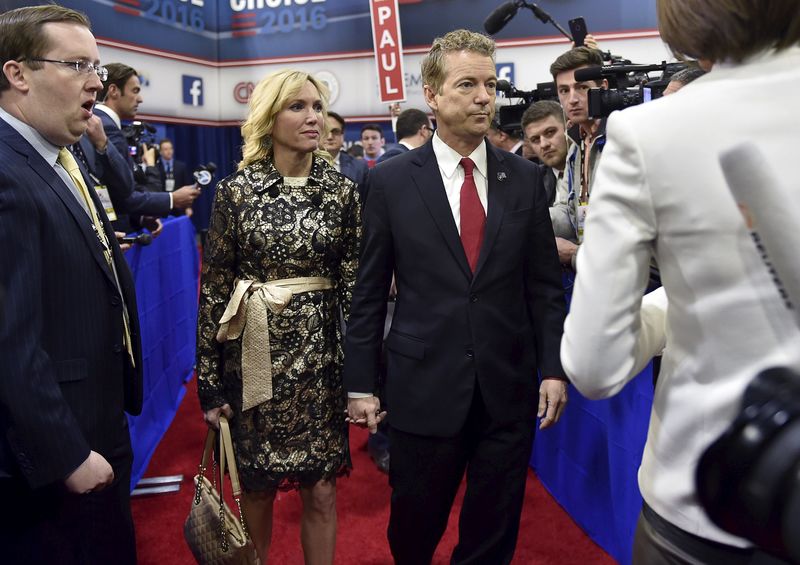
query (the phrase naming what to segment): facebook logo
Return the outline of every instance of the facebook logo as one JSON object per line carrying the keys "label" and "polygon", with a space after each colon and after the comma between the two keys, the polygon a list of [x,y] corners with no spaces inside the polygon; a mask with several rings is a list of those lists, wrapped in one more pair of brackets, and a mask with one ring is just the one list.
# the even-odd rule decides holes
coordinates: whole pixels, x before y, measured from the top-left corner
{"label": "facebook logo", "polygon": [[187,105],[196,106],[203,106],[204,102],[203,93],[203,82],[202,78],[193,76],[184,75],[182,76],[183,92],[183,103]]}
{"label": "facebook logo", "polygon": [[496,74],[498,80],[505,80],[513,84],[514,82],[514,63],[496,63]]}

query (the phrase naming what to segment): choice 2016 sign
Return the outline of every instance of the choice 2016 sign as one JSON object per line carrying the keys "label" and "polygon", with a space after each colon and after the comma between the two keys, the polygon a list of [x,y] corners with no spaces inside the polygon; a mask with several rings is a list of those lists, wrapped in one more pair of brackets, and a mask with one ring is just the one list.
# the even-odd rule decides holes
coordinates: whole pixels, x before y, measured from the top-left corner
{"label": "choice 2016 sign", "polygon": [[[182,56],[232,64],[246,61],[318,56],[322,54],[366,54],[373,50],[370,16],[370,2],[366,0],[60,0],[63,5],[83,11],[91,18],[96,36],[100,38],[137,45]],[[405,46],[428,46],[435,37],[457,28],[482,30],[484,20],[503,0],[399,0],[399,21]],[[607,0],[599,11],[595,0],[540,0],[538,5],[563,25],[571,18],[585,15],[590,33],[656,28],[655,3],[638,0]],[[555,29],[538,21],[526,10],[521,10],[496,37],[503,39],[557,35]],[[30,3],[23,0],[10,0],[3,5],[22,6]]]}

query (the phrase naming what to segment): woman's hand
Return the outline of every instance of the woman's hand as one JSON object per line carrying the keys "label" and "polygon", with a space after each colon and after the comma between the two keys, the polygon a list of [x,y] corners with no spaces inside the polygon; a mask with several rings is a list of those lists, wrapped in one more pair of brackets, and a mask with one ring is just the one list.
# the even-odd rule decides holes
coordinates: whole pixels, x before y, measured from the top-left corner
{"label": "woman's hand", "polygon": [[232,417],[233,413],[230,405],[226,403],[220,407],[214,408],[204,413],[204,419],[207,425],[211,428],[217,430],[219,429],[219,423],[220,415],[223,414],[229,419]]}

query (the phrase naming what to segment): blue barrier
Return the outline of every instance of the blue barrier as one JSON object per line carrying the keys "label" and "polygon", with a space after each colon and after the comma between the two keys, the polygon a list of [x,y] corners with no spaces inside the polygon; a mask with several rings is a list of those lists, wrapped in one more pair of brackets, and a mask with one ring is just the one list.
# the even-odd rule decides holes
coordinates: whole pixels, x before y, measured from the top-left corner
{"label": "blue barrier", "polygon": [[128,418],[134,455],[131,483],[132,490],[143,474],[161,438],[168,428],[185,393],[184,383],[192,376],[195,360],[195,338],[197,314],[199,258],[193,225],[187,217],[163,219],[163,231],[150,246],[142,247],[136,245],[125,254],[135,279],[142,345],[144,380],[143,410],[139,416]]}
{"label": "blue barrier", "polygon": [[630,564],[635,527],[642,503],[637,481],[637,475],[646,439],[653,397],[652,364],[645,369],[617,395],[607,400],[593,401],[584,398],[573,386],[569,386],[569,402],[559,422],[554,428],[537,432],[531,464],[543,485],[586,533],[591,538],[622,565]]}

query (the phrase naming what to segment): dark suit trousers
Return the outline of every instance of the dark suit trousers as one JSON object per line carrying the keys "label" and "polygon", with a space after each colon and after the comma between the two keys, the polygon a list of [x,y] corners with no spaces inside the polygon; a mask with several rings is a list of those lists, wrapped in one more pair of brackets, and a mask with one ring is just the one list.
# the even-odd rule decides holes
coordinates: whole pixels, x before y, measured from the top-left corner
{"label": "dark suit trousers", "polygon": [[459,540],[452,557],[452,565],[497,565],[510,563],[515,550],[534,431],[534,421],[499,424],[493,421],[486,410],[476,381],[475,393],[466,424],[455,437],[443,438],[414,435],[390,428],[390,483],[392,487],[391,510],[388,532],[389,543],[396,565],[428,565],[445,530],[454,498],[466,470],[467,485],[459,522]]}
{"label": "dark suit trousers", "polygon": [[0,534],[1,562],[10,565],[47,565],[57,563],[61,565],[136,565],[136,549],[133,524],[130,508],[130,485],[132,454],[129,442],[125,445],[121,445],[115,454],[107,457],[114,470],[115,480],[109,487],[98,492],[80,495],[68,493],[62,483],[34,490],[30,489],[21,478],[0,478],[0,500],[4,506],[0,518]]}

